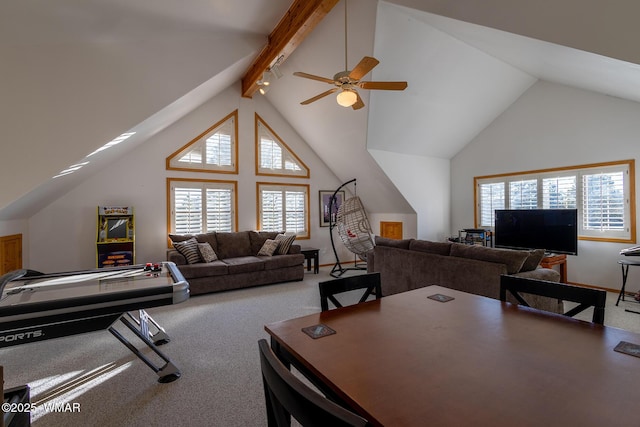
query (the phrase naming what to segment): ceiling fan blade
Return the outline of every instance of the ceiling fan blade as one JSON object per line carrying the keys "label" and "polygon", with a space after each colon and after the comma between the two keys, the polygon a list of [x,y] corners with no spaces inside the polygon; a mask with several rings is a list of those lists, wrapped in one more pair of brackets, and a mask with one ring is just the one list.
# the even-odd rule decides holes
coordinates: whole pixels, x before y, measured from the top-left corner
{"label": "ceiling fan blade", "polygon": [[407,86],[407,82],[360,82],[358,85],[359,87],[364,89],[391,90],[404,90]]}
{"label": "ceiling fan blade", "polygon": [[326,96],[338,91],[338,88],[333,88],[313,97],[302,102],[300,103],[303,105],[307,105]]}
{"label": "ceiling fan blade", "polygon": [[359,80],[372,70],[375,66],[379,64],[378,60],[372,57],[365,56],[356,66],[349,74],[349,78],[355,80]]}
{"label": "ceiling fan blade", "polygon": [[314,75],[302,72],[294,72],[293,75],[300,77],[306,78],[323,82],[331,84],[334,84],[334,80],[327,78]]}
{"label": "ceiling fan blade", "polygon": [[356,102],[352,105],[352,109],[355,110],[357,110],[363,108],[365,105],[357,91],[355,91],[357,98]]}

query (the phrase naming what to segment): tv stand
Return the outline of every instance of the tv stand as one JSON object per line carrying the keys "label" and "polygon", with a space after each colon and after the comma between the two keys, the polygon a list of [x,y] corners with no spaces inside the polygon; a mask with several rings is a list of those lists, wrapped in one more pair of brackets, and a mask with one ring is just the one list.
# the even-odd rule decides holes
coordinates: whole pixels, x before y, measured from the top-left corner
{"label": "tv stand", "polygon": [[553,268],[553,266],[558,265],[560,266],[560,283],[567,283],[567,275],[566,254],[552,254],[554,253],[546,254],[545,252],[545,256],[541,261],[540,265],[545,268]]}

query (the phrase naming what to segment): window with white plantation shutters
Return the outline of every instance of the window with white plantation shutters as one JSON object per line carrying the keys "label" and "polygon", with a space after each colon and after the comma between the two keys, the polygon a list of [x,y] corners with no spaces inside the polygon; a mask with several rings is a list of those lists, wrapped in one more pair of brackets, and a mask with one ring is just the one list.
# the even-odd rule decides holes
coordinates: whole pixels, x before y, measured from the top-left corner
{"label": "window with white plantation shutters", "polygon": [[306,211],[306,200],[307,196],[305,191],[299,191],[285,190],[285,209],[286,213],[285,222],[285,231],[292,232],[297,235],[301,235],[305,234],[307,229],[306,218],[307,218]]}
{"label": "window with white plantation shutters", "polygon": [[559,176],[544,178],[542,179],[543,205],[543,209],[574,209],[577,207],[576,180],[576,175],[574,174],[567,176]]}
{"label": "window with white plantation shutters", "polygon": [[190,170],[225,173],[237,173],[237,133],[238,129],[237,120],[238,114],[236,110],[198,136],[167,158],[167,169],[174,170]]}
{"label": "window with white plantation shutters", "polygon": [[269,231],[281,231],[285,229],[284,224],[284,217],[285,213],[283,199],[283,192],[278,190],[262,190],[260,198],[261,198],[261,224],[259,228],[260,230]]}
{"label": "window with white plantation shutters", "polygon": [[505,182],[497,182],[495,183],[484,183],[479,186],[480,196],[479,198],[480,202],[480,227],[489,227],[493,226],[495,218],[495,209],[505,209]]}
{"label": "window with white plantation shutters", "polygon": [[229,232],[233,231],[233,188],[206,188],[206,231],[222,231]]}
{"label": "window with white plantation shutters", "polygon": [[635,196],[633,188],[635,164],[634,159],[624,161],[567,167],[563,168],[480,177],[474,178],[477,202],[475,215],[477,224],[482,227],[493,227],[495,209],[578,209],[579,223],[579,240],[599,240],[635,243]]}
{"label": "window with white plantation shutters", "polygon": [[256,135],[256,175],[284,176],[292,176],[305,178],[309,178],[309,170],[299,157],[286,145],[264,121],[256,113],[255,117]]}
{"label": "window with white plantation shutters", "polygon": [[237,183],[233,181],[196,180],[169,178],[167,182],[170,195],[169,209],[170,223],[170,234],[196,234],[214,231],[228,232],[235,231],[236,215],[236,191]]}
{"label": "window with white plantation shutters", "polygon": [[509,192],[510,209],[533,209],[537,208],[537,180],[521,180],[519,181],[515,181],[509,182],[510,194]]}
{"label": "window with white plantation shutters", "polygon": [[622,231],[625,227],[625,206],[624,183],[624,176],[623,172],[605,173],[587,174],[583,175],[583,185],[582,189],[583,199],[583,229],[602,232],[607,231]]}
{"label": "window with white plantation shutters", "polygon": [[265,231],[284,231],[290,233],[294,233],[300,238],[309,238],[309,186],[302,184],[288,184],[258,183],[257,187],[259,204],[258,229]]}
{"label": "window with white plantation shutters", "polygon": [[172,187],[174,211],[173,220],[174,226],[172,232],[176,234],[194,234],[201,233],[203,229],[203,204],[202,189],[194,188]]}

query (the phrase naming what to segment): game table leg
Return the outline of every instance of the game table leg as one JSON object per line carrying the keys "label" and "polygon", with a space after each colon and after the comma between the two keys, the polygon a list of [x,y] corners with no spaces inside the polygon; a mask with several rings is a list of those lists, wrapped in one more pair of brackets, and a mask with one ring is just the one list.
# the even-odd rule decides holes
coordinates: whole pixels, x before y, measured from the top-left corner
{"label": "game table leg", "polygon": [[[170,342],[170,338],[163,327],[162,327],[144,310],[138,310],[138,317],[135,316],[130,312],[125,313],[139,328],[142,334],[149,337],[150,340],[157,346]],[[149,329],[150,323],[154,330],[152,331]]]}
{"label": "game table leg", "polygon": [[[136,320],[130,313],[126,313],[119,317],[119,320],[163,360],[166,362],[162,367],[157,366],[144,354],[128,340],[114,327],[115,323],[108,330],[113,335],[123,344],[128,348],[141,360],[155,372],[159,377],[157,382],[166,383],[174,381],[181,376],[180,371],[167,356],[160,351],[155,344],[151,341],[148,329],[147,318],[150,318],[144,310],[140,310],[141,314],[140,318]],[[134,324],[128,319],[134,319]]]}

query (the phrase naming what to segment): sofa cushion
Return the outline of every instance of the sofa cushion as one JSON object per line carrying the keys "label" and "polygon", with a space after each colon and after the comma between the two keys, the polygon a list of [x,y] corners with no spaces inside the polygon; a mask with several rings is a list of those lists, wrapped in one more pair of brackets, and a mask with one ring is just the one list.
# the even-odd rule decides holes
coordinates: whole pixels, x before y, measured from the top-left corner
{"label": "sofa cushion", "polygon": [[202,259],[205,263],[212,262],[218,259],[218,258],[215,252],[209,243],[198,243],[198,248]]}
{"label": "sofa cushion", "polygon": [[217,240],[215,231],[212,232],[205,233],[201,234],[198,234],[194,236],[199,243],[209,243],[209,244],[216,254],[218,250]]}
{"label": "sofa cushion", "polygon": [[545,249],[535,249],[529,251],[529,254],[522,266],[520,271],[523,272],[535,270],[538,266],[544,257],[545,253]]}
{"label": "sofa cushion", "polygon": [[255,231],[248,231],[249,235],[251,244],[252,255],[257,254],[264,244],[267,239],[272,239],[273,241],[280,232]]}
{"label": "sofa cushion", "polygon": [[264,263],[263,259],[253,256],[240,256],[242,257],[225,258],[223,262],[227,264],[229,274],[234,274],[255,272],[264,270]]}
{"label": "sofa cushion", "polygon": [[375,243],[376,245],[393,247],[401,249],[409,249],[410,243],[413,239],[391,239],[375,235]]}
{"label": "sofa cushion", "polygon": [[178,267],[180,271],[187,280],[192,279],[206,277],[228,275],[228,265],[219,260],[208,263],[201,263],[183,266]]}
{"label": "sofa cushion", "polygon": [[505,264],[508,274],[513,274],[519,272],[522,266],[529,255],[529,251],[523,251],[491,248],[477,245],[467,245],[456,243],[452,243],[450,255],[453,256],[480,260],[489,262]]}
{"label": "sofa cushion", "polygon": [[548,268],[538,268],[528,271],[522,271],[513,275],[520,277],[549,281],[556,282],[560,282],[560,273],[554,269]]}
{"label": "sofa cushion", "polygon": [[419,240],[415,239],[410,241],[409,246],[409,250],[412,250],[441,255],[449,255],[452,243],[448,242],[435,242],[423,240]]}
{"label": "sofa cushion", "polygon": [[186,259],[188,264],[193,264],[201,262],[200,252],[199,252],[197,239],[193,238],[184,241],[178,242],[173,243],[174,248],[183,255]]}
{"label": "sofa cushion", "polygon": [[259,251],[258,250],[257,256],[273,256],[274,252],[275,252],[279,245],[279,242],[276,241],[272,239],[267,239]]}
{"label": "sofa cushion", "polygon": [[296,237],[296,234],[288,235],[283,234],[279,234],[274,238],[279,244],[276,253],[282,255],[287,254],[294,241]]}
{"label": "sofa cushion", "polygon": [[260,257],[264,262],[264,270],[274,270],[284,268],[299,266],[304,263],[304,255],[300,254],[294,255],[288,254],[290,255],[275,255],[271,257]]}
{"label": "sofa cushion", "polygon": [[182,242],[190,239],[196,236],[189,234],[181,235],[173,234],[169,234],[169,237],[172,242],[173,243],[178,242]]}
{"label": "sofa cushion", "polygon": [[219,258],[223,260],[229,258],[244,257],[253,255],[251,248],[251,244],[249,236],[249,232],[216,232],[217,247],[216,252]]}

